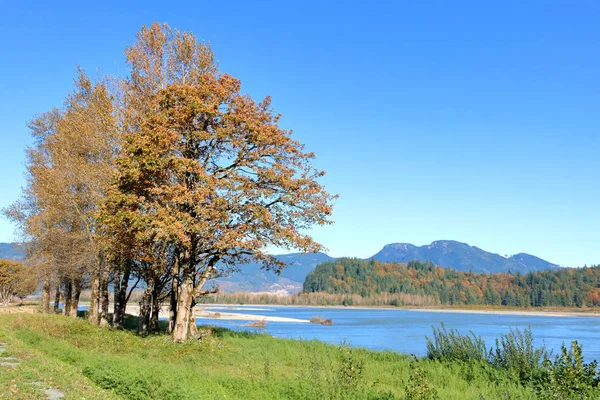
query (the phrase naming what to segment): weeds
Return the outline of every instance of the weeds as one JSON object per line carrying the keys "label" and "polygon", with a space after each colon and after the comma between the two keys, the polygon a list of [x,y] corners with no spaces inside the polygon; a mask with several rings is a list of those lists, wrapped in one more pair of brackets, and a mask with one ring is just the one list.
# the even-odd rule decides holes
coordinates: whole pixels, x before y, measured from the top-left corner
{"label": "weeds", "polygon": [[426,336],[427,346],[427,358],[434,360],[459,361],[483,361],[487,359],[488,355],[485,344],[482,338],[475,335],[473,332],[469,331],[469,335],[462,335],[457,330],[451,329],[447,331],[445,325],[442,323],[440,328],[433,327],[433,340]]}
{"label": "weeds", "polygon": [[582,356],[582,349],[577,341],[572,341],[568,350],[563,343],[561,347],[561,353],[555,357],[554,364],[547,358],[545,362],[542,376],[537,383],[541,399],[597,399],[600,395],[599,391],[600,377],[600,373],[596,370],[597,362],[585,363]]}
{"label": "weeds", "polygon": [[[415,360],[394,352],[375,352],[343,345],[333,346],[321,342],[276,339],[264,334],[237,332],[215,327],[200,328],[206,335],[204,340],[173,344],[166,335],[139,336],[129,331],[98,328],[84,321],[56,315],[0,315],[0,337],[22,362],[14,369],[0,369],[0,393],[7,393],[15,384],[21,398],[38,398],[24,393],[34,393],[28,382],[43,381],[49,387],[60,387],[68,398],[109,399],[174,399],[221,398],[257,400],[268,399],[368,400],[381,399],[441,399],[448,400],[493,399],[537,399],[543,387],[552,393],[571,393],[578,384],[591,386],[590,393],[597,394],[594,379],[582,379],[571,385],[564,378],[569,365],[573,366],[572,377],[595,369],[578,361],[577,352],[566,353],[566,358],[540,382],[553,382],[554,388],[541,385],[539,391],[531,384],[522,384],[504,369],[493,367],[488,361],[477,363],[423,359]],[[563,398],[582,399],[587,398],[562,394]],[[564,385],[571,389],[560,391]]]}
{"label": "weeds", "polygon": [[437,391],[431,384],[428,379],[429,379],[428,374],[421,364],[420,360],[416,358],[416,356],[412,355],[409,367],[410,369],[410,379],[408,383],[405,387],[406,399],[409,400],[434,400],[438,399],[437,395]]}
{"label": "weeds", "polygon": [[[469,380],[479,380],[483,377],[477,376],[472,372],[495,371],[508,373],[507,379],[521,385],[535,388],[539,399],[579,400],[600,398],[600,372],[596,370],[597,362],[584,363],[581,348],[575,340],[568,349],[562,344],[561,354],[556,356],[553,363],[545,346],[535,347],[531,329],[527,328],[523,331],[510,329],[509,333],[502,335],[495,343],[495,348],[490,350],[486,358],[485,343],[471,332],[465,336],[454,330],[447,331],[443,323],[441,328],[434,328],[433,340],[427,338],[427,355],[429,359],[441,361],[456,360],[462,362],[467,370],[462,373]],[[504,378],[499,374],[489,373],[487,378],[500,384]],[[417,390],[411,386],[411,391]],[[423,379],[417,374],[418,379]]]}
{"label": "weeds", "polygon": [[361,382],[363,375],[363,367],[364,369],[363,361],[357,358],[350,347],[345,341],[338,348],[338,368],[336,376],[336,385],[346,391],[355,391]]}
{"label": "weeds", "polygon": [[534,376],[539,374],[545,359],[549,359],[549,354],[544,346],[537,348],[534,346],[532,333],[530,328],[526,328],[523,332],[517,329],[514,330],[511,328],[508,334],[502,334],[500,339],[496,339],[496,348],[490,351],[490,363],[495,367],[507,370],[515,374],[521,382],[528,382],[532,380]]}

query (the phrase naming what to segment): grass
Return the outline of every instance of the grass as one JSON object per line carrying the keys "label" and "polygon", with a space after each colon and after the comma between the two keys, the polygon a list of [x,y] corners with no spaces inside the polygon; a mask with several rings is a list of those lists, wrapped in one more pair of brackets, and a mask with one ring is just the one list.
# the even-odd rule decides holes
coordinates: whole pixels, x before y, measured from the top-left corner
{"label": "grass", "polygon": [[[214,327],[206,328],[203,341],[192,341],[174,345],[166,335],[139,336],[132,332],[98,328],[80,319],[76,320],[58,315],[26,314],[1,314],[0,319],[0,341],[7,343],[7,349],[22,361],[16,368],[0,367],[0,398],[39,399],[41,390],[31,382],[42,382],[45,387],[57,387],[64,391],[67,399],[297,399],[425,399],[433,393],[440,399],[535,399],[534,391],[510,380],[499,371],[463,363],[416,359],[393,352],[379,352],[351,348],[345,345],[333,346],[320,342],[276,339],[264,334],[236,332]],[[134,326],[135,320],[130,318],[128,323]]]}

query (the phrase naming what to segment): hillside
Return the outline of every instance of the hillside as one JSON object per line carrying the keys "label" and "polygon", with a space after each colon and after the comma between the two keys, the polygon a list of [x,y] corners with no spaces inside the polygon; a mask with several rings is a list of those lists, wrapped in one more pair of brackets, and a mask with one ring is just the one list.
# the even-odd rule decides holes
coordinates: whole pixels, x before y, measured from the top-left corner
{"label": "hillside", "polygon": [[539,271],[526,274],[481,274],[438,267],[429,262],[412,261],[407,264],[381,262],[374,260],[369,261],[344,258],[318,265],[315,270],[308,274],[303,287],[305,293],[317,292],[335,294],[359,294],[363,296],[370,296],[382,293],[401,293],[436,296],[442,304],[476,304],[518,306],[566,306],[571,307],[600,306],[600,266],[580,268]]}
{"label": "hillside", "polygon": [[412,260],[429,261],[436,265],[452,268],[461,271],[470,271],[481,273],[517,272],[524,273],[535,271],[560,268],[560,266],[525,253],[521,253],[508,257],[504,257],[498,254],[488,252],[479,248],[460,242],[448,240],[433,241],[431,244],[418,247],[408,243],[395,243],[386,245],[382,250],[372,257],[378,261],[397,262],[407,262]]}

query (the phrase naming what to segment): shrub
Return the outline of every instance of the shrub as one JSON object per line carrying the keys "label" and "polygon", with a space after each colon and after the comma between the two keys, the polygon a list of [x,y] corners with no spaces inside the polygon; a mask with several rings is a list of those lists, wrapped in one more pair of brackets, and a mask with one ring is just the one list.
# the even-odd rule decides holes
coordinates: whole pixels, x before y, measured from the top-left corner
{"label": "shrub", "polygon": [[564,344],[561,347],[561,354],[556,356],[553,364],[548,358],[544,363],[544,372],[537,383],[540,398],[545,399],[595,399],[600,397],[600,378],[599,371],[596,370],[597,362],[585,363],[582,356],[582,350],[577,341],[572,341],[568,351]]}
{"label": "shrub", "polygon": [[412,355],[409,366],[410,370],[410,379],[408,383],[405,387],[406,399],[409,400],[434,400],[438,398],[436,389],[429,383],[427,371],[422,366],[416,356]]}
{"label": "shrub", "polygon": [[455,360],[467,362],[468,361],[482,361],[487,360],[488,354],[485,344],[482,338],[469,331],[469,335],[462,335],[457,330],[451,329],[447,331],[445,325],[442,323],[440,328],[432,327],[433,331],[433,340],[426,336],[427,346],[427,358],[437,360]]}
{"label": "shrub", "polygon": [[354,352],[347,343],[343,342],[338,348],[338,362],[339,360],[337,375],[337,385],[344,391],[351,391],[357,388],[363,376],[364,363],[361,359],[357,359]]}
{"label": "shrub", "polygon": [[515,374],[519,379],[523,383],[530,381],[535,375],[540,373],[543,363],[549,356],[545,346],[538,348],[534,346],[532,333],[529,326],[522,332],[518,329],[510,329],[509,333],[501,335],[501,339],[496,339],[496,349],[490,352],[490,362],[494,367],[505,369]]}

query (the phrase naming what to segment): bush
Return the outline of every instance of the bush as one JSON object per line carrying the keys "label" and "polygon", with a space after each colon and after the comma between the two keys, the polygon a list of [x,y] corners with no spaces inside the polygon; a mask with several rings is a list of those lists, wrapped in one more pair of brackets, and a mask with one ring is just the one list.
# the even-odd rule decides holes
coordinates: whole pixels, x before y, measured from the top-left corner
{"label": "bush", "polygon": [[[539,399],[577,400],[600,399],[600,371],[596,370],[597,362],[586,363],[583,361],[582,350],[577,341],[573,341],[569,349],[562,345],[561,354],[556,356],[554,362],[550,361],[550,356],[544,345],[538,348],[534,346],[531,329],[527,328],[523,331],[511,329],[508,334],[503,334],[496,342],[495,348],[486,353],[484,341],[471,332],[466,336],[453,329],[447,331],[443,323],[441,328],[433,328],[433,340],[427,338],[427,357],[434,360],[464,362],[462,373],[468,381],[484,379],[503,385],[502,380],[507,379],[516,383],[536,390]],[[408,398],[430,398],[428,397],[419,397],[428,387],[423,374],[411,366],[411,380],[416,380],[406,388]],[[502,375],[493,374],[494,370],[501,374],[507,374],[505,379]]]}
{"label": "bush", "polygon": [[549,356],[545,346],[536,349],[533,343],[533,335],[529,326],[522,332],[518,329],[513,330],[512,327],[508,334],[502,334],[500,339],[496,339],[496,349],[490,352],[490,363],[495,367],[504,369],[509,371],[517,376],[520,382],[524,383],[529,381],[541,371],[543,363]]}
{"label": "bush", "polygon": [[416,356],[412,355],[409,366],[410,370],[410,379],[405,388],[406,398],[408,400],[433,400],[437,399],[437,392],[428,380],[428,375],[426,370],[421,365]]}
{"label": "bush", "polygon": [[344,342],[338,347],[338,366],[336,384],[344,391],[355,391],[363,377],[364,364],[362,360],[357,358],[354,351],[350,347],[349,345]]}
{"label": "bush", "polygon": [[457,330],[451,329],[447,331],[445,325],[442,323],[440,328],[432,327],[433,333],[433,340],[426,336],[427,346],[427,358],[435,360],[461,361],[465,362],[472,361],[485,361],[488,357],[488,353],[486,349],[485,343],[482,338],[469,331],[469,335],[462,335]]}
{"label": "bush", "polygon": [[561,354],[556,356],[553,364],[547,357],[544,366],[544,372],[537,383],[540,396],[543,399],[595,399],[600,397],[599,388],[600,378],[599,371],[596,370],[597,362],[585,363],[582,356],[582,350],[577,341],[573,341],[568,351],[564,344],[561,347]]}

